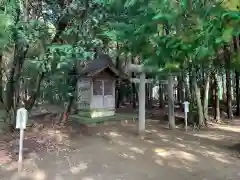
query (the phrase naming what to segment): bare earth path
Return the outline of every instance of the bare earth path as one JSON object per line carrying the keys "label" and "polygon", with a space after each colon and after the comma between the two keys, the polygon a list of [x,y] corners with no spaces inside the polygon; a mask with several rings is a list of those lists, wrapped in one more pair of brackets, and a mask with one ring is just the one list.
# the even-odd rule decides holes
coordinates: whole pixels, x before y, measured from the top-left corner
{"label": "bare earth path", "polygon": [[[26,133],[25,144],[29,138],[39,143],[43,142],[46,143],[48,138],[52,138],[48,145],[38,149],[34,146],[25,159],[24,166],[24,170],[21,174],[17,174],[17,167],[13,156],[7,160],[0,160],[0,179],[3,180],[121,180],[194,180],[236,180],[240,179],[240,162],[239,151],[232,149],[233,145],[240,143],[240,125],[236,123],[232,126],[217,126],[213,129],[207,131],[195,132],[190,131],[187,133],[179,130],[173,131],[165,129],[156,122],[151,122],[148,126],[148,132],[146,138],[142,139],[134,135],[136,131],[136,126],[130,123],[126,124],[99,125],[99,126],[90,128],[89,135],[81,135],[76,132],[73,134],[69,135],[68,130],[54,130],[50,128],[45,128],[42,132]],[[0,157],[6,151],[2,148],[0,152]]]}

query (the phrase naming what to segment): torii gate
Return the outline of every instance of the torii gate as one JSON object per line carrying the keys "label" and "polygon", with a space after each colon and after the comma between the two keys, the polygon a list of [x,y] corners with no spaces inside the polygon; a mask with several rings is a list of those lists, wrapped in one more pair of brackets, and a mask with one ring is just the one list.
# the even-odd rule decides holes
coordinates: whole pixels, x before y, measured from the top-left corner
{"label": "torii gate", "polygon": [[[146,96],[145,87],[145,83],[150,83],[154,80],[146,80],[146,72],[153,72],[153,68],[149,67],[145,67],[142,65],[138,65],[129,63],[126,67],[126,72],[133,72],[141,74],[139,79],[135,78],[131,79],[132,82],[139,83],[139,113],[138,128],[138,132],[139,134],[143,134],[145,131],[145,114],[146,114],[145,110],[145,94]],[[174,83],[172,75],[169,75],[167,81],[160,81],[164,84],[168,84],[168,111],[169,127],[171,128],[175,128],[175,123],[174,104],[174,98],[173,87]],[[144,98],[140,98],[143,97],[144,97]]]}

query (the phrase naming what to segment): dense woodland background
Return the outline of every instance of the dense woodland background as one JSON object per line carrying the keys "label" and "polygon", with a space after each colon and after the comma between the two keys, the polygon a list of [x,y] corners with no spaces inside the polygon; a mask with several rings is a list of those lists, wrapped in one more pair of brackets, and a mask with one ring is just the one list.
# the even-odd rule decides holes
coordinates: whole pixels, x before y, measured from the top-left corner
{"label": "dense woodland background", "polygon": [[[30,110],[37,104],[48,103],[62,106],[66,103],[63,120],[66,120],[69,113],[74,108],[75,90],[77,80],[76,75],[81,69],[84,60],[91,60],[99,52],[109,54],[118,68],[123,71],[125,66],[128,62],[150,66],[154,69],[152,73],[147,74],[147,78],[157,80],[150,84],[146,85],[146,96],[147,108],[152,108],[157,105],[160,109],[164,107],[167,92],[165,85],[159,84],[159,80],[166,80],[169,76],[173,76],[177,82],[175,86],[176,105],[182,106],[183,101],[187,100],[191,102],[190,110],[193,118],[197,121],[199,126],[205,126],[210,117],[218,121],[226,114],[228,119],[240,115],[239,75],[240,69],[240,4],[238,0],[143,0],[42,0],[38,1],[26,0],[0,0],[0,19],[1,95],[0,99],[4,113],[4,121],[7,126],[14,126],[17,108],[23,106]],[[137,84],[118,81],[116,88],[117,97],[116,108],[130,103],[135,110],[138,104]],[[133,73],[128,75],[134,78],[137,75]],[[155,92],[151,91],[154,86]]]}

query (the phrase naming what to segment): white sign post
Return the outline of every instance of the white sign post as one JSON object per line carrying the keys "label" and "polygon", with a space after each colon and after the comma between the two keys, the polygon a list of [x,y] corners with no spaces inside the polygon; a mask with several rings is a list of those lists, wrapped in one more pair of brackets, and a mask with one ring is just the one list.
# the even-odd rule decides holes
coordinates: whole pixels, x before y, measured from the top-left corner
{"label": "white sign post", "polygon": [[187,121],[188,119],[189,105],[190,103],[187,101],[185,101],[183,102],[184,106],[184,113],[185,125],[185,129],[187,132],[188,125]]}
{"label": "white sign post", "polygon": [[22,169],[22,163],[23,157],[22,158],[23,151],[22,153],[23,149],[23,145],[24,133],[24,129],[26,129],[26,126],[28,117],[28,113],[26,109],[25,108],[21,108],[17,110],[16,125],[16,129],[20,129],[20,133],[19,146],[19,151],[18,168],[19,173]]}

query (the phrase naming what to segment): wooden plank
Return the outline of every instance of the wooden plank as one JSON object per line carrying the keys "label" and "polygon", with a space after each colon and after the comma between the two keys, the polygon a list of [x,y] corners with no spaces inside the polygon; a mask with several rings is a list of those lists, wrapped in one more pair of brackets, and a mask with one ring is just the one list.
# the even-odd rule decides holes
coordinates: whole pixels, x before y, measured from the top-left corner
{"label": "wooden plank", "polygon": [[[160,80],[156,83],[161,84],[168,84],[168,80]],[[175,80],[173,80],[173,84],[177,84],[177,81]]]}
{"label": "wooden plank", "polygon": [[[133,83],[140,83],[140,79],[138,78],[132,78],[129,80]],[[145,79],[145,83],[153,83],[154,81],[154,79]]]}
{"label": "wooden plank", "polygon": [[128,63],[125,68],[125,71],[128,72],[134,72],[136,73],[147,72],[145,73],[150,72],[160,72],[159,69],[158,69],[155,67],[143,65],[140,65]]}
{"label": "wooden plank", "polygon": [[[158,84],[168,84],[168,80],[156,80],[156,81],[153,79],[147,79],[146,78],[145,83],[152,83],[156,82]],[[140,83],[140,79],[138,78],[132,78],[129,80],[133,83]],[[177,84],[177,81],[175,80],[173,80],[173,84]]]}

